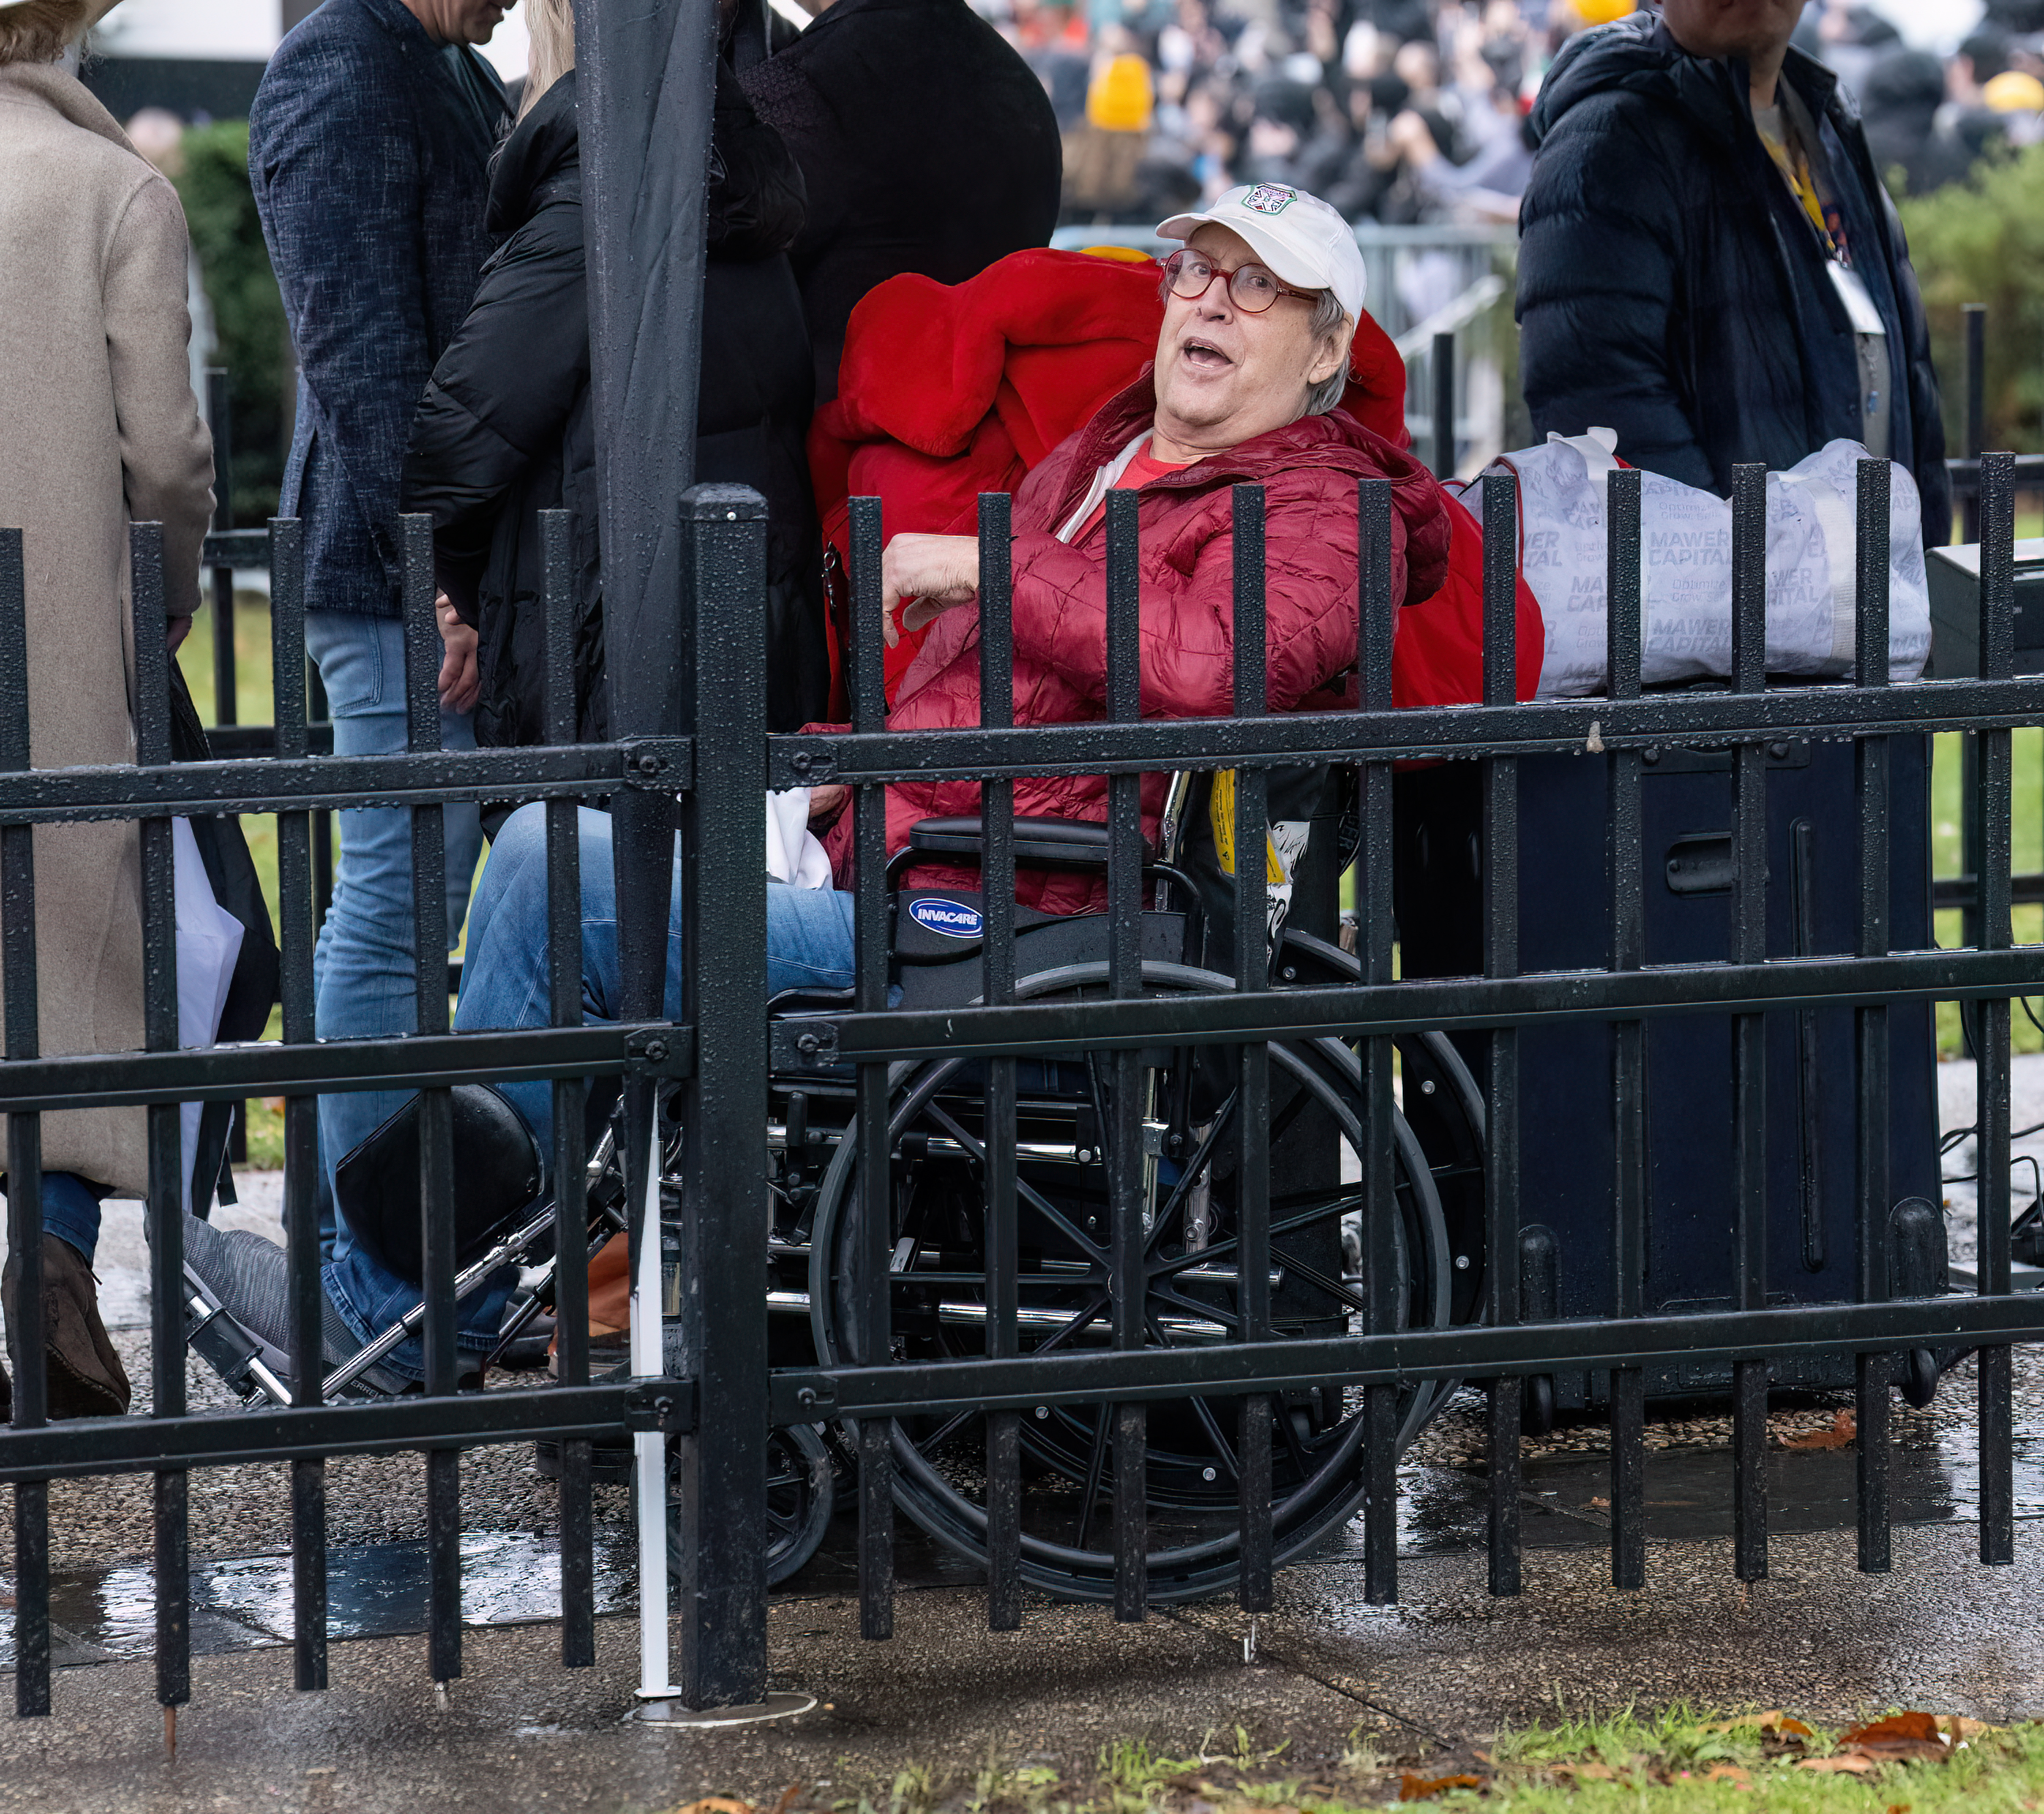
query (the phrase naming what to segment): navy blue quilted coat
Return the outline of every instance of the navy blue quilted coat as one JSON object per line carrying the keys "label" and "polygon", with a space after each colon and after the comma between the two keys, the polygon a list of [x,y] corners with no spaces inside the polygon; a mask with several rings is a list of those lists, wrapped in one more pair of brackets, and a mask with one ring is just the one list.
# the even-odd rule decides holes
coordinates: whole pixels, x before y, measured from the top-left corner
{"label": "navy blue quilted coat", "polygon": [[[1548,75],[1531,118],[1540,142],[1522,206],[1517,299],[1524,391],[1535,431],[1577,434],[1594,425],[1616,428],[1622,458],[1689,485],[1727,493],[1734,463],[1758,461],[1785,469],[1834,438],[1860,439],[1860,400],[1854,339],[1815,236],[1754,133],[1743,63],[1708,61],[1683,52],[1653,13],[1642,13],[1573,39]],[[1784,71],[1820,125],[1854,259],[1887,328],[1892,384],[1892,454],[1915,473],[1929,544],[1948,540],[1950,506],[1938,397],[1923,311],[1899,220],[1873,170],[1856,110],[1829,70],[1792,48]]]}
{"label": "navy blue quilted coat", "polygon": [[[402,568],[397,537],[400,477],[413,418],[436,362],[465,317],[491,242],[485,224],[489,160],[506,111],[493,75],[471,50],[460,52],[478,80],[466,94],[447,56],[399,0],[327,0],[286,37],[267,67],[250,115],[250,172],[268,249],[280,286],[301,370],[298,414],[279,510],[305,520],[309,608],[398,616]],[[486,112],[470,96],[478,87],[493,105]]]}

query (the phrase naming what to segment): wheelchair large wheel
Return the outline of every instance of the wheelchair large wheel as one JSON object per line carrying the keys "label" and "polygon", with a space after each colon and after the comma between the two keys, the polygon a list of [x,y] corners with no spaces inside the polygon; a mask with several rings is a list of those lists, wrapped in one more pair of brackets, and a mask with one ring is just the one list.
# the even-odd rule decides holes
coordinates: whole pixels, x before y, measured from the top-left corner
{"label": "wheelchair large wheel", "polygon": [[[890,1074],[892,1321],[897,1356],[964,1359],[985,1352],[979,1063],[941,1059],[895,1065]],[[1151,1213],[1144,1325],[1151,1345],[1175,1347],[1228,1341],[1235,1335],[1233,1067],[1210,1049],[1143,1053],[1139,1084],[1159,1152],[1146,1190]],[[1112,1067],[1078,1061],[1024,1064],[1017,1128],[1022,1343],[1024,1353],[1105,1344],[1110,1325],[1106,1181],[1096,1131],[1112,1114]],[[1271,1045],[1273,1153],[1314,1149],[1319,1172],[1272,1195],[1273,1316],[1281,1337],[1340,1334],[1361,1328],[1364,1298],[1343,1264],[1343,1225],[1360,1210],[1358,1059],[1340,1041],[1310,1040]],[[1192,1398],[1151,1404],[1147,1436],[1150,1595],[1161,1602],[1224,1592],[1236,1578],[1236,1400]],[[1025,1495],[1022,1573],[1029,1583],[1059,1598],[1106,1599],[1114,1588],[1106,1406],[1040,1406],[1021,1421],[1033,1489]],[[1350,1521],[1364,1497],[1362,1394],[1331,1388],[1285,1396],[1274,1421],[1274,1551],[1280,1561],[1297,1555]],[[915,1524],[969,1559],[986,1561],[984,1418],[978,1413],[894,1421],[897,1502]],[[847,1127],[819,1188],[810,1258],[810,1314],[819,1357],[825,1365],[857,1364],[851,1263],[864,1210],[854,1168],[856,1128]],[[1396,1126],[1400,1327],[1443,1327],[1452,1316],[1452,1252],[1428,1156],[1401,1118]],[[1028,978],[1017,990],[1024,1000],[1099,994],[1107,968],[1093,963]],[[1151,964],[1143,968],[1149,993],[1228,993],[1230,979],[1183,966]],[[1424,1382],[1400,1394],[1400,1446],[1417,1434],[1450,1388]]]}
{"label": "wheelchair large wheel", "polygon": [[[769,1587],[781,1584],[806,1565],[822,1544],[832,1514],[835,1494],[834,1472],[829,1451],[815,1428],[799,1425],[772,1429],[768,1435],[766,1570]],[[668,1567],[670,1578],[679,1583],[686,1544],[678,1505],[669,1503]]]}

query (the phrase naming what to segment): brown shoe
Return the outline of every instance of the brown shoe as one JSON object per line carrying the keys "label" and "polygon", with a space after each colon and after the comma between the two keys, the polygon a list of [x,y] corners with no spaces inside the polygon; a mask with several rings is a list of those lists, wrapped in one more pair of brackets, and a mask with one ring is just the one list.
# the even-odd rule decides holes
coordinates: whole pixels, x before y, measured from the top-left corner
{"label": "brown shoe", "polygon": [[[42,1291],[49,1417],[55,1419],[125,1415],[132,1402],[131,1386],[98,1311],[96,1282],[86,1263],[67,1242],[47,1234],[43,1246]],[[17,1322],[14,1309],[19,1265],[11,1256],[0,1275],[0,1306],[5,1309],[10,1357],[14,1356]]]}

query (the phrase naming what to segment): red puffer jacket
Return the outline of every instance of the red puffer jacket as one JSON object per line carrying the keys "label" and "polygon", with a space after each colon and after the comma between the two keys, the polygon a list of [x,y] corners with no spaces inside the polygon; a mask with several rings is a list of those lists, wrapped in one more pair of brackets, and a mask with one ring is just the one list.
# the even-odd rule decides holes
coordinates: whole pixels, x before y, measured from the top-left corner
{"label": "red puffer jacket", "polygon": [[[1336,703],[1333,690],[1357,660],[1358,480],[1385,477],[1393,482],[1393,594],[1400,603],[1435,593],[1447,573],[1451,531],[1447,500],[1432,476],[1411,456],[1340,411],[1308,417],[1147,483],[1137,492],[1141,532],[1141,701],[1145,717],[1228,716],[1233,689],[1231,485],[1247,481],[1266,487],[1268,696],[1273,711]],[[1151,424],[1155,398],[1148,370],[1035,466],[1015,495],[1012,600],[1015,715],[1019,724],[1096,721],[1105,715],[1105,514],[1066,546],[1054,533],[1076,510],[1100,468]],[[977,725],[980,722],[978,613],[962,607],[941,614],[903,680],[888,720],[890,731]],[[953,780],[901,783],[888,789],[888,847],[900,849],[918,819],[978,811],[978,784]],[[1107,814],[1101,776],[1024,778],[1016,784],[1016,813],[1104,820]],[[1105,900],[1097,879],[1025,870],[1017,888],[1023,903],[1053,914],[1085,911]],[[1167,777],[1153,774],[1143,784],[1145,835],[1155,837]],[[918,883],[974,884],[974,872],[935,865],[916,872]],[[827,842],[841,878],[850,866],[849,815]]]}

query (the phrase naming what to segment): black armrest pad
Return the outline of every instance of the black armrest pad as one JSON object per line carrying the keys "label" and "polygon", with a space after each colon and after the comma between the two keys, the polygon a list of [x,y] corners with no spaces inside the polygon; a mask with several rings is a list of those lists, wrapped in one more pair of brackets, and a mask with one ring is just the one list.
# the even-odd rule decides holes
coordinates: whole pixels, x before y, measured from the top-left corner
{"label": "black armrest pad", "polygon": [[[1015,852],[1017,862],[1039,867],[1105,869],[1108,863],[1108,828],[1103,822],[1022,815],[1014,820]],[[982,854],[984,836],[983,821],[978,815],[920,820],[910,831],[909,849],[937,854],[954,854],[978,859]],[[1142,848],[1144,862],[1152,860],[1154,853],[1146,839]]]}

